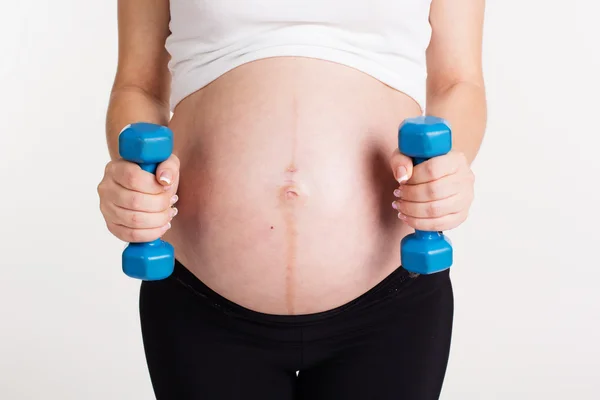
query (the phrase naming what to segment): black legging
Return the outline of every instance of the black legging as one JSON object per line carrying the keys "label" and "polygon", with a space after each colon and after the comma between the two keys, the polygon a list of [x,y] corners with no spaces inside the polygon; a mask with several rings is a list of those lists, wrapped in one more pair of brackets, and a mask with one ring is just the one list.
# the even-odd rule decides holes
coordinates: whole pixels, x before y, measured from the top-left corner
{"label": "black legging", "polygon": [[182,265],[177,262],[174,274],[166,280],[142,283],[140,301],[141,320],[145,350],[152,383],[158,400],[224,400],[235,399],[286,400],[291,399],[322,400],[433,400],[439,398],[448,360],[453,318],[453,293],[448,271],[426,276],[411,277],[401,266],[374,288],[350,303],[326,312],[300,316],[276,316],[254,312],[229,301],[207,287]]}

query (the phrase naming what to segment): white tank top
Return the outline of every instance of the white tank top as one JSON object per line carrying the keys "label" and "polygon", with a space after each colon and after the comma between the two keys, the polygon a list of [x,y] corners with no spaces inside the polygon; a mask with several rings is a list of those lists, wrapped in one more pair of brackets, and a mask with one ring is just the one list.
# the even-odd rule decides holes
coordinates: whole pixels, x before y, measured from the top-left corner
{"label": "white tank top", "polygon": [[171,15],[170,28],[171,33],[166,42],[166,48],[170,55],[169,68],[172,74],[171,111],[183,99],[233,68],[257,59],[279,56],[303,56],[331,61],[357,69],[410,96],[425,110],[426,66],[425,52],[430,40],[429,12],[431,0],[170,0]]}

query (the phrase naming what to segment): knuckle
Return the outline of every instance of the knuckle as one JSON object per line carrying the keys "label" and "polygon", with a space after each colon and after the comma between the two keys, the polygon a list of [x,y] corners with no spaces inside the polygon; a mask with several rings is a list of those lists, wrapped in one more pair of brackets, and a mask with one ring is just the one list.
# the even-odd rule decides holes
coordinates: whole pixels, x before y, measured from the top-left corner
{"label": "knuckle", "polygon": [[143,199],[141,194],[134,192],[130,192],[127,206],[131,209],[134,210],[138,210],[142,207],[143,203]]}
{"label": "knuckle", "polygon": [[431,202],[433,203],[429,203],[426,207],[426,213],[428,217],[436,217],[440,215],[441,209],[440,205],[436,202]]}
{"label": "knuckle", "polygon": [[98,184],[97,189],[97,193],[101,201],[105,201],[107,198],[111,196],[111,186],[110,181],[104,180]]}
{"label": "knuckle", "polygon": [[142,226],[143,222],[143,218],[141,213],[133,211],[129,214],[128,221],[129,225],[133,228],[138,228]]}
{"label": "knuckle", "polygon": [[426,195],[430,198],[437,198],[438,193],[439,195],[439,190],[437,186],[433,183],[429,183],[431,184],[426,185]]}
{"label": "knuckle", "polygon": [[127,234],[128,238],[129,241],[135,243],[145,242],[147,241],[145,236],[146,236],[144,232],[142,230],[136,229],[130,229]]}
{"label": "knuckle", "polygon": [[124,183],[126,187],[131,188],[137,188],[139,181],[138,174],[136,174],[136,171],[132,168],[126,168],[123,175]]}
{"label": "knuckle", "polygon": [[426,174],[430,177],[434,177],[437,171],[437,164],[434,158],[433,160],[432,158],[431,162],[425,163],[424,164]]}

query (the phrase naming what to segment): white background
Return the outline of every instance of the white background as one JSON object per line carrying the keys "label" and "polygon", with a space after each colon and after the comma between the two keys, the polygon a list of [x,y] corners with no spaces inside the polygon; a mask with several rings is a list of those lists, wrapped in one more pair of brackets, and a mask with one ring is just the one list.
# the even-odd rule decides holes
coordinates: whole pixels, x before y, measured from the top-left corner
{"label": "white background", "polygon": [[[452,353],[442,400],[568,399],[589,400],[600,398],[600,215],[599,180],[600,126],[598,119],[600,88],[600,28],[598,3],[590,0],[488,0],[485,36],[485,68],[489,101],[489,125],[482,150],[474,166],[477,177],[477,196],[469,222],[450,233],[457,253],[453,276],[456,300],[456,318]],[[109,235],[99,212],[96,188],[108,158],[104,136],[104,117],[116,64],[116,1],[34,0],[3,2],[0,29],[0,194],[0,398],[8,400],[55,399],[66,400],[153,399],[143,353],[137,310],[138,282],[124,277],[119,268],[123,244]]]}

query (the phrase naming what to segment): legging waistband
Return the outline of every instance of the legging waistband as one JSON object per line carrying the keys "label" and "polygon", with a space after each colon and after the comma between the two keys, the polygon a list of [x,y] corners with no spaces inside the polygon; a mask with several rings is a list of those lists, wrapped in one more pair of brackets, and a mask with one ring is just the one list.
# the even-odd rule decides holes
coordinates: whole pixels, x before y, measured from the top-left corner
{"label": "legging waistband", "polygon": [[213,307],[229,315],[254,321],[282,325],[303,325],[315,323],[343,314],[351,309],[355,310],[365,308],[377,304],[399,292],[408,279],[412,279],[416,277],[400,266],[375,286],[353,300],[342,305],[326,311],[316,313],[297,315],[283,315],[262,313],[247,308],[227,299],[210,288],[176,259],[174,271],[170,278],[179,284],[184,286],[199,297],[211,303]]}

